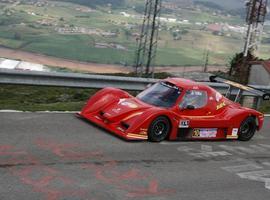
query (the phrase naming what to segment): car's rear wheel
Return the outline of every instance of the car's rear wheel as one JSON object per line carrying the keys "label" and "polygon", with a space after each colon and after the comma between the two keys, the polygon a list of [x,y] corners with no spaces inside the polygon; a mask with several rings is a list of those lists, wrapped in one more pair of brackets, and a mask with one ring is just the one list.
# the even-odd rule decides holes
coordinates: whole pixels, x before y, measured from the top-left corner
{"label": "car's rear wheel", "polygon": [[239,135],[238,139],[242,141],[247,141],[251,139],[254,135],[256,130],[256,122],[254,118],[253,117],[249,117],[245,119],[241,124],[239,131]]}
{"label": "car's rear wheel", "polygon": [[165,116],[162,116],[158,117],[154,120],[153,121],[150,126],[148,130],[148,137],[150,141],[155,142],[159,142],[165,139],[166,139],[170,132],[171,126],[169,121],[168,118],[164,117]]}

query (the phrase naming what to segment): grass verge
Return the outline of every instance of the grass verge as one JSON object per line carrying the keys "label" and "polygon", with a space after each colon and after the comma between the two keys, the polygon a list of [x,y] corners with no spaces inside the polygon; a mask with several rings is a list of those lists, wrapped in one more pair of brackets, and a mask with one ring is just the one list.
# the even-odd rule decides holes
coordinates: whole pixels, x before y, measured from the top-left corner
{"label": "grass verge", "polygon": [[13,85],[0,85],[0,110],[9,110],[32,111],[76,111],[80,110],[89,97],[97,91],[93,89],[62,88],[56,87],[25,86]]}

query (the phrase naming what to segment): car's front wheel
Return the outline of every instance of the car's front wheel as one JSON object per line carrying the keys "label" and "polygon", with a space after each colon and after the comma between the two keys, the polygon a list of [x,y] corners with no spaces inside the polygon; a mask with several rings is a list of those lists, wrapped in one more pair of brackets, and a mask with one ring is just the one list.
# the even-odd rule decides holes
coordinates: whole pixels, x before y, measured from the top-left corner
{"label": "car's front wheel", "polygon": [[254,118],[253,117],[249,117],[245,119],[242,123],[239,130],[239,137],[238,139],[242,141],[247,141],[251,139],[254,135],[256,130],[256,122]]}
{"label": "car's front wheel", "polygon": [[153,121],[150,126],[148,130],[148,137],[150,141],[155,142],[159,142],[165,139],[166,139],[170,132],[171,126],[169,121],[168,118],[164,117],[165,116],[162,116],[158,117],[154,120]]}

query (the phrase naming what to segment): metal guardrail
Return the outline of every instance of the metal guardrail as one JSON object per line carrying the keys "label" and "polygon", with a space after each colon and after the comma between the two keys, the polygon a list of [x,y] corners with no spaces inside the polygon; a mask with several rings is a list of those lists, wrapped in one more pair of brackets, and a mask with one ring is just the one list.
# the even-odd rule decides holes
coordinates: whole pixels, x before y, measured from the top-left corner
{"label": "metal guardrail", "polygon": [[[86,88],[93,88],[98,89],[106,87],[114,87],[122,89],[130,90],[139,91],[143,90],[149,84],[159,81],[159,79],[140,78],[134,77],[106,76],[108,75],[94,75],[75,73],[44,72],[28,71],[12,70],[0,69],[0,84],[15,84],[26,85],[49,86],[65,87]],[[227,85],[218,83],[207,83],[213,87],[224,93],[227,91],[228,87]]]}
{"label": "metal guardrail", "polygon": [[[27,71],[14,70],[0,69],[0,84],[15,84],[26,85],[49,86],[65,87],[84,88],[93,88],[98,89],[106,87],[115,87],[123,89],[130,90],[140,91],[144,89],[148,84],[153,83],[160,80],[158,79],[131,77],[116,76],[98,75],[74,73],[45,72]],[[228,86],[227,84],[208,82],[202,82],[214,88],[222,93],[226,93]],[[259,89],[263,89],[270,92],[270,87],[266,87],[253,85],[251,86]],[[245,92],[244,95],[248,95],[253,96]],[[233,93],[237,94],[237,89]]]}
{"label": "metal guardrail", "polygon": [[128,90],[132,90],[139,91],[144,89],[149,83],[153,83],[159,80],[155,79],[149,79],[133,77],[108,76],[102,75],[95,75],[75,73],[46,72],[26,71],[0,69],[0,84],[15,84],[26,85],[49,86],[65,87],[86,88],[94,88],[98,89],[106,87],[115,87]]}
{"label": "metal guardrail", "polygon": [[[75,73],[44,72],[14,70],[0,69],[0,84],[11,84],[26,85],[49,86],[65,87],[82,88],[91,88],[98,89],[106,87],[114,87],[127,90],[139,91],[144,90],[147,85],[156,82],[160,80],[158,79],[143,78],[131,77],[113,76],[99,75],[95,75]],[[229,87],[227,84],[210,82],[202,82],[208,85],[217,90],[223,94],[225,94]],[[258,108],[261,102],[261,98],[253,94],[245,92],[241,95],[246,96],[251,96],[255,97],[254,100],[253,107]],[[270,92],[270,87],[259,86],[255,85],[251,85],[252,87]],[[230,92],[236,95],[239,90],[235,89]]]}

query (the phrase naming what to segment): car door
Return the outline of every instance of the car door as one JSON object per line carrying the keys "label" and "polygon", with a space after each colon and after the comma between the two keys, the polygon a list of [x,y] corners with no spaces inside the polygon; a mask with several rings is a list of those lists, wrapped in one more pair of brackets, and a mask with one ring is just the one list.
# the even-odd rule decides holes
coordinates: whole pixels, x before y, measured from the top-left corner
{"label": "car door", "polygon": [[179,125],[178,132],[178,138],[187,139],[213,139],[221,137],[224,137],[224,131],[220,129],[220,128],[216,126],[216,121],[215,116],[212,111],[214,110],[213,106],[211,92],[207,90],[201,89],[197,90],[191,89],[193,90],[186,90],[185,94],[180,102],[179,101],[178,108]]}

